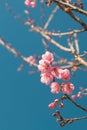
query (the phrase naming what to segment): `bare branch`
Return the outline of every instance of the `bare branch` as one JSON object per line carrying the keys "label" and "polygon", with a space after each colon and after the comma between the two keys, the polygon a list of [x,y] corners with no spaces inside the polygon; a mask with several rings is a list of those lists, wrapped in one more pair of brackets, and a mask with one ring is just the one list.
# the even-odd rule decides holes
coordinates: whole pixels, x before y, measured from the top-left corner
{"label": "bare branch", "polygon": [[69,3],[65,2],[62,0],[54,0],[52,1],[58,4],[60,4],[67,7],[71,7],[69,8],[72,9],[77,12],[78,12],[87,16],[87,11],[84,10],[73,5]]}
{"label": "bare branch", "polygon": [[55,14],[59,8],[60,7],[56,6],[49,17],[43,28],[43,29],[47,29],[47,28],[49,24],[53,18]]}
{"label": "bare branch", "polygon": [[87,31],[87,30],[83,29],[79,30],[75,30],[64,32],[51,32],[50,30],[50,32],[46,30],[44,30],[45,34],[49,35],[50,36],[59,36],[60,37],[68,35],[72,35],[78,33],[84,32]]}
{"label": "bare branch", "polygon": [[[20,58],[25,62],[29,64],[29,62],[27,62],[26,57],[25,57],[18,52],[13,48],[12,49],[11,45],[7,44],[1,37],[0,39],[0,44],[3,46],[13,54],[18,57]],[[33,64],[33,66],[37,67],[37,64]]]}
{"label": "bare branch", "polygon": [[72,102],[75,106],[84,111],[87,112],[87,109],[84,107],[83,107],[70,98],[67,94],[63,94],[67,97],[68,100]]}
{"label": "bare branch", "polygon": [[45,32],[40,29],[40,27],[33,25],[30,24],[30,22],[25,22],[25,26],[26,25],[31,27],[31,29],[40,34],[47,40],[60,49],[64,51],[70,52],[72,50],[69,48],[67,48],[63,46],[59,43],[57,42],[49,36],[45,34]]}
{"label": "bare branch", "polygon": [[[68,14],[76,21],[85,29],[87,30],[87,24],[86,24],[78,17],[74,15],[71,11],[72,8],[70,6],[67,10],[67,4],[71,5],[69,3],[63,2],[59,0],[53,0],[62,10]],[[75,6],[72,7],[77,8]],[[65,7],[65,5],[66,5],[66,6]]]}
{"label": "bare branch", "polygon": [[70,42],[69,45],[71,49],[72,53],[74,56],[76,60],[77,60],[82,64],[87,67],[87,62],[77,54],[72,44]]}

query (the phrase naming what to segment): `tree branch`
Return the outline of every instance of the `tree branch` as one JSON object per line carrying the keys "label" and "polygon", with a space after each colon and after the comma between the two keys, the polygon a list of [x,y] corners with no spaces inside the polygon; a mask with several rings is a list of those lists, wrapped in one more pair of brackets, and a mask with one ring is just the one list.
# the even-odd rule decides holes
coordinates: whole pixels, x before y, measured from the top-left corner
{"label": "tree branch", "polygon": [[[26,57],[25,57],[18,52],[13,48],[12,49],[11,45],[7,44],[1,37],[0,40],[0,44],[3,46],[13,54],[21,59],[25,62],[29,64],[29,62],[27,62]],[[33,64],[33,66],[37,67],[37,64]]]}
{"label": "tree branch", "polygon": [[[87,30],[87,24],[84,23],[80,18],[76,16],[71,12],[72,8],[70,6],[68,10],[66,10],[67,6],[69,5],[71,5],[65,2],[63,2],[59,0],[53,0],[53,2],[54,2],[65,12],[69,15],[76,21],[85,29]],[[74,5],[73,8],[76,8]],[[66,6],[65,7],[65,5],[66,5]]]}
{"label": "tree branch", "polygon": [[53,0],[53,2],[58,4],[58,3],[64,6],[69,7],[75,11],[87,16],[87,11],[84,10],[73,5],[69,3],[65,2],[61,0]]}
{"label": "tree branch", "polygon": [[67,94],[63,94],[67,97],[68,100],[72,102],[75,106],[84,111],[87,112],[87,109],[83,107],[70,98]]}

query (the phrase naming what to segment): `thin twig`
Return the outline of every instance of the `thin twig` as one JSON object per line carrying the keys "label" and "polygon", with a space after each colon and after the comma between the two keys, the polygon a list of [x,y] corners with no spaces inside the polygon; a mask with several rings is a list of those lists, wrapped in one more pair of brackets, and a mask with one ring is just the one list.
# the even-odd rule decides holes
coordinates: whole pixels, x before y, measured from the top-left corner
{"label": "thin twig", "polygon": [[77,34],[75,32],[74,35],[73,35],[75,39],[74,41],[75,45],[76,53],[79,54],[80,50],[77,38]]}
{"label": "thin twig", "polygon": [[47,29],[47,28],[49,24],[52,20],[55,14],[59,8],[60,7],[56,6],[49,17],[46,23],[45,24],[43,29]]}
{"label": "thin twig", "polygon": [[[18,57],[20,58],[25,62],[29,64],[29,62],[27,62],[26,57],[25,57],[18,52],[12,47],[10,46],[12,45],[7,44],[1,37],[0,39],[0,44],[3,46],[13,54]],[[37,67],[37,64],[33,64],[33,66]]]}
{"label": "thin twig", "polygon": [[84,111],[87,112],[87,109],[77,103],[73,100],[66,94],[64,94],[67,98],[68,100],[72,102],[75,106]]}
{"label": "thin twig", "polygon": [[44,33],[44,31],[41,31],[40,27],[34,25],[30,25],[30,23],[29,22],[25,22],[25,25],[29,26],[28,25],[32,28],[31,29],[40,34],[47,40],[58,48],[64,51],[71,52],[71,50],[72,49],[65,47],[59,43],[57,42],[49,36]]}
{"label": "thin twig", "polygon": [[66,120],[71,120],[75,121],[76,120],[80,120],[87,119],[87,116],[81,116],[83,117],[75,118],[68,119]]}

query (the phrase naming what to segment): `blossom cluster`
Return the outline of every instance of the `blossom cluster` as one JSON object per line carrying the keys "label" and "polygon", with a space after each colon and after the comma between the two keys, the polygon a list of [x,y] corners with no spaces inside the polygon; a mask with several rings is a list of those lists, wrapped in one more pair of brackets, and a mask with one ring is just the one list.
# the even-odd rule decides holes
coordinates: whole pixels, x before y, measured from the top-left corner
{"label": "blossom cluster", "polygon": [[25,2],[24,2],[26,6],[34,8],[36,7],[36,0],[25,0]]}
{"label": "blossom cluster", "polygon": [[[72,93],[74,89],[74,85],[70,82],[68,82],[70,79],[70,71],[67,69],[62,69],[58,66],[54,64],[54,57],[53,53],[52,53],[48,51],[46,51],[45,54],[44,53],[39,61],[39,64],[37,65],[38,69],[40,72],[41,82],[47,85],[51,84],[50,85],[50,88],[52,93],[57,94],[61,92],[64,94],[72,94]],[[60,109],[61,107],[62,109],[64,105],[62,101],[61,103],[59,100],[60,99],[55,99],[54,102],[51,103],[47,106],[51,109],[55,108],[58,103],[60,102]],[[34,56],[30,56],[25,59],[27,63],[29,63],[32,67],[32,65],[36,64],[36,57]],[[62,80],[62,83],[60,83],[56,82],[56,79],[61,80]],[[77,97],[74,95],[73,94],[71,98],[74,99]]]}
{"label": "blossom cluster", "polygon": [[54,57],[53,53],[52,53],[48,51],[46,51],[44,55],[43,53],[41,60],[40,59],[38,66],[38,70],[42,73],[40,74],[41,78],[41,82],[47,85],[49,85],[50,83],[51,92],[55,94],[57,94],[61,91],[63,92],[61,93],[68,94],[72,94],[73,90],[74,90],[74,86],[71,82],[65,83],[63,83],[59,84],[59,83],[55,81],[55,78],[60,80],[60,79],[64,81],[66,81],[70,80],[70,71],[67,69],[62,69],[58,66],[57,65],[53,65]]}

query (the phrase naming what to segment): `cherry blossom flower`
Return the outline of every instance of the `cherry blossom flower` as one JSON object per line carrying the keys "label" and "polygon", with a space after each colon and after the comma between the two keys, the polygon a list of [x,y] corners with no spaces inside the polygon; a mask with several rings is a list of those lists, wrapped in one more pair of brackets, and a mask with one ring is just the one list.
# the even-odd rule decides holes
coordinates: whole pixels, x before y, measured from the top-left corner
{"label": "cherry blossom flower", "polygon": [[61,69],[57,66],[56,66],[52,68],[51,73],[55,78],[61,79]]}
{"label": "cherry blossom flower", "polygon": [[48,51],[46,51],[46,53],[42,55],[42,58],[39,62],[38,66],[38,70],[42,72],[40,73],[45,72],[47,71],[47,72],[52,70],[52,69],[51,65],[53,60],[54,60],[53,54]]}
{"label": "cherry blossom flower", "polygon": [[56,82],[52,82],[50,86],[51,90],[52,93],[57,94],[60,92],[60,85]]}
{"label": "cherry blossom flower", "polygon": [[49,67],[49,64],[45,61],[42,59],[39,61],[38,69],[39,71],[44,72],[46,69],[46,72]]}
{"label": "cherry blossom flower", "polygon": [[46,52],[46,53],[42,55],[42,59],[50,64],[53,62],[54,58],[53,54],[51,52],[47,51]]}
{"label": "cherry blossom flower", "polygon": [[53,76],[48,72],[44,73],[41,73],[41,82],[47,84],[45,85],[51,84],[49,83],[53,80]]}
{"label": "cherry blossom flower", "polygon": [[69,80],[70,78],[70,71],[67,69],[63,69],[65,70],[61,70],[61,73],[60,71],[62,79],[65,81]]}
{"label": "cherry blossom flower", "polygon": [[72,94],[72,93],[74,89],[74,85],[73,84],[69,82],[69,83],[63,85],[62,88],[62,92],[65,94]]}

